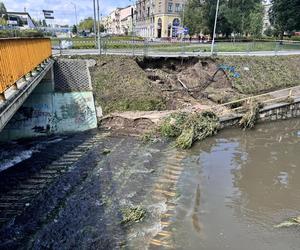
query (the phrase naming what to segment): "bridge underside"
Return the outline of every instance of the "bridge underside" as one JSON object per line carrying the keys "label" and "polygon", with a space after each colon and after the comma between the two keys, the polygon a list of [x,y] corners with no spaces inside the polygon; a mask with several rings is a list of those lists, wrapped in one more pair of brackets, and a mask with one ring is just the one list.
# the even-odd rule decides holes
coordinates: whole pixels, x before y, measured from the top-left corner
{"label": "bridge underside", "polygon": [[[47,74],[51,74],[53,66],[54,61],[48,58],[45,62],[38,66],[35,72],[31,74],[31,76],[23,79],[17,82],[10,88],[6,92],[1,95],[0,106],[0,133],[13,116],[26,100],[40,82],[45,78]],[[54,76],[49,76],[52,77]]]}
{"label": "bridge underside", "polygon": [[0,135],[0,141],[6,141],[43,136],[47,135],[71,133],[93,129],[97,127],[97,120],[90,75],[89,70],[90,63],[84,60],[58,59],[47,63],[28,83],[24,83],[15,94],[14,97],[8,98],[2,111],[5,115],[1,119],[2,125]]}

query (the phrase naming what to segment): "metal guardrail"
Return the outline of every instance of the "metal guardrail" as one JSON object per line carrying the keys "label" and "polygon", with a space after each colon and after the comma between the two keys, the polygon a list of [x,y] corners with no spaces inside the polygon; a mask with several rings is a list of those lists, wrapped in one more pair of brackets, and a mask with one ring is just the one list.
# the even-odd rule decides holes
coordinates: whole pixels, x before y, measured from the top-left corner
{"label": "metal guardrail", "polygon": [[12,86],[20,79],[25,76],[36,68],[40,64],[47,59],[52,55],[51,44],[50,39],[40,38],[12,38],[10,39],[0,39],[0,94],[3,94],[6,90]]}

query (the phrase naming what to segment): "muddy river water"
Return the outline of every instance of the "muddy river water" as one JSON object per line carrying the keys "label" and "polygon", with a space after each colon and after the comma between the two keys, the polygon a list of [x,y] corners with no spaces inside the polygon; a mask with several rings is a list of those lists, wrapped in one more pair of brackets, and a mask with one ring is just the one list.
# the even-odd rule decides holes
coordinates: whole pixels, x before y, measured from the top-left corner
{"label": "muddy river water", "polygon": [[176,248],[183,249],[293,249],[300,249],[300,227],[294,227],[282,229],[273,228],[275,225],[291,217],[300,215],[300,131],[299,120],[261,125],[255,130],[244,133],[238,130],[225,130],[217,136],[195,146],[184,161],[184,171],[179,181],[178,188],[181,195],[178,202],[176,220],[174,224],[175,231],[173,235]]}
{"label": "muddy river water", "polygon": [[[222,131],[216,136],[197,144],[189,151],[178,151],[169,143],[161,143],[145,145],[135,138],[127,137],[112,137],[104,139],[84,158],[77,163],[77,168],[66,177],[62,177],[37,196],[37,201],[26,203],[29,207],[13,221],[0,229],[0,248],[63,249],[201,249],[207,250],[230,249],[238,250],[269,249],[275,250],[300,249],[300,226],[278,228],[274,226],[292,217],[300,216],[300,119],[259,125],[255,130],[244,132],[238,129],[230,129]],[[143,221],[123,226],[120,222],[120,207],[129,205],[140,205],[148,211]],[[86,139],[86,134],[79,137],[56,139],[40,150],[44,160],[54,150],[65,144],[72,142],[78,145],[82,138]],[[27,158],[17,165],[19,169],[30,167],[35,162],[40,164],[39,154],[34,154],[29,165]],[[4,173],[10,163],[7,159],[0,178],[7,180],[8,174]],[[1,190],[2,197],[9,197],[6,184]],[[109,154],[103,154],[104,147],[110,149]],[[36,149],[31,142],[30,147]]]}

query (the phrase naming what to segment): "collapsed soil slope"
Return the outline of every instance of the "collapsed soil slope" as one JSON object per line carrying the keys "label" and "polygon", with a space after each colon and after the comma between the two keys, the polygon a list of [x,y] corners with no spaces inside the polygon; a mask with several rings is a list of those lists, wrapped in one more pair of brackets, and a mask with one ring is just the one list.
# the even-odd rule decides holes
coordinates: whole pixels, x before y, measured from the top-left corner
{"label": "collapsed soil slope", "polygon": [[91,73],[94,92],[97,104],[101,105],[105,114],[115,111],[142,110],[146,111],[153,110],[162,110],[166,109],[165,100],[164,96],[160,94],[160,90],[153,85],[144,72],[138,65],[135,60],[125,57],[104,56],[106,57],[95,57],[96,61],[96,66],[91,69]]}
{"label": "collapsed soil slope", "polygon": [[254,95],[292,86],[300,85],[300,56],[262,57],[237,57],[203,58],[136,58],[121,56],[82,56],[79,58],[88,59],[96,59],[96,64],[91,70],[92,80],[96,102],[102,106],[105,115],[117,111],[132,111],[175,110],[200,104],[207,105],[211,105],[217,103],[223,103]]}

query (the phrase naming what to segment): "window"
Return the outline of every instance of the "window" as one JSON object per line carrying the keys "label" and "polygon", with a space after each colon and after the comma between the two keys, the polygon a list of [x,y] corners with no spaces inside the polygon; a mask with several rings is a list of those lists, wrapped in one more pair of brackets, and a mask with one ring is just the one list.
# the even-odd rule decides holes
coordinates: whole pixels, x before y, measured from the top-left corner
{"label": "window", "polygon": [[175,8],[175,12],[180,12],[181,11],[180,8],[180,4],[178,3],[176,3]]}
{"label": "window", "polygon": [[150,7],[148,7],[147,10],[147,15],[149,18],[150,14]]}
{"label": "window", "polygon": [[173,8],[173,3],[170,3],[169,1],[168,6],[168,11],[169,13],[172,12]]}

